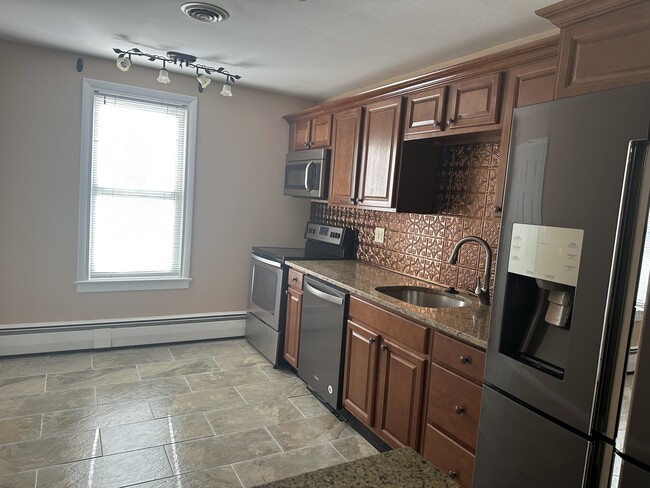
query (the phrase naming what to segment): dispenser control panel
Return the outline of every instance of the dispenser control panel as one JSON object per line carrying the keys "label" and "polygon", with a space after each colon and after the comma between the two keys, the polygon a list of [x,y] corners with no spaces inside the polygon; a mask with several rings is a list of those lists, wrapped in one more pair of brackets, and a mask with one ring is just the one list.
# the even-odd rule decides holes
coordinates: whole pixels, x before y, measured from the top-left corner
{"label": "dispenser control panel", "polygon": [[584,230],[578,229],[542,226],[514,223],[513,227],[508,267],[509,272],[571,286],[577,286]]}

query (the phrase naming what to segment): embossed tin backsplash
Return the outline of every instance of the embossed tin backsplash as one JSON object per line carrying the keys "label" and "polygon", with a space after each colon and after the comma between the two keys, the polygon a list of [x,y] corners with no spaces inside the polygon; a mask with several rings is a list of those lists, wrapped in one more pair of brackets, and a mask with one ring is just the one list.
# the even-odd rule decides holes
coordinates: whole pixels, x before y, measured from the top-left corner
{"label": "embossed tin backsplash", "polygon": [[[436,214],[426,214],[394,213],[328,205],[314,202],[311,207],[311,220],[318,223],[351,227],[358,232],[356,259],[439,284],[470,291],[474,291],[476,276],[482,277],[486,253],[476,243],[465,244],[460,252],[457,266],[447,262],[457,241],[463,237],[472,235],[481,237],[489,243],[494,255],[491,276],[493,282],[499,234],[499,223],[492,221],[499,155],[499,144],[495,142],[485,143],[450,146],[443,148],[436,181],[431,183],[436,185]],[[374,242],[374,227],[384,227],[385,239],[383,244]]]}

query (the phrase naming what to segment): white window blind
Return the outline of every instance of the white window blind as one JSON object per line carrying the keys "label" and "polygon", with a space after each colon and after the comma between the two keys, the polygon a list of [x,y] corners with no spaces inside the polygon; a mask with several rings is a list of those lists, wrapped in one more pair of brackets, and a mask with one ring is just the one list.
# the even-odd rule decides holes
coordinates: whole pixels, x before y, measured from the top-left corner
{"label": "white window blind", "polygon": [[[187,227],[191,221],[187,206],[191,206],[191,180],[188,186],[188,167],[190,148],[190,104],[125,92],[92,88],[89,135],[86,200],[82,199],[81,215],[87,219],[85,226],[80,224],[80,237],[80,245],[85,247],[85,257],[79,264],[85,268],[80,274],[78,282],[132,281],[188,279],[188,236]],[[82,181],[85,172],[82,163]]]}
{"label": "white window blind", "polygon": [[636,302],[636,307],[641,310],[644,309],[648,285],[648,281],[650,278],[650,221],[649,219],[646,231],[641,268],[639,278]]}

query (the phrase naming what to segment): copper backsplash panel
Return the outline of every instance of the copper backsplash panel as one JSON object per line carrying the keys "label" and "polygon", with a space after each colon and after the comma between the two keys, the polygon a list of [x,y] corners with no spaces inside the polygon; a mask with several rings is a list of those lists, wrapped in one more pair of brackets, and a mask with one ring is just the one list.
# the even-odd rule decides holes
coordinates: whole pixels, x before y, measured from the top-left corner
{"label": "copper backsplash panel", "polygon": [[[314,202],[311,207],[311,222],[350,227],[357,231],[356,259],[439,284],[470,291],[474,291],[476,276],[482,277],[486,253],[475,243],[467,243],[461,250],[457,265],[451,265],[447,263],[455,244],[460,238],[472,235],[481,237],[488,242],[493,252],[493,257],[490,289],[492,290],[500,227],[493,219],[492,207],[494,202],[499,154],[499,143],[483,143],[448,146],[443,149],[436,181],[431,183],[437,185],[436,214],[426,214],[394,213],[328,205]],[[374,243],[374,227],[385,227],[385,239],[383,244]]]}

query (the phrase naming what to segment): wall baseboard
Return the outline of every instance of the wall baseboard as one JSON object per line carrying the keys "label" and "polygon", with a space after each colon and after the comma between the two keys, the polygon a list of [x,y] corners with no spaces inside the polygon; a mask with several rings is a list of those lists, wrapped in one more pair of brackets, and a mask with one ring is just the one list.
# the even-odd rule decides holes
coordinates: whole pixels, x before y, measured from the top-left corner
{"label": "wall baseboard", "polygon": [[0,331],[0,356],[9,356],[29,354],[134,346],[202,340],[243,337],[245,333],[245,313],[241,312],[222,314],[145,318],[106,322],[81,322],[59,323],[55,325],[39,324],[22,324],[16,327],[3,327]]}

